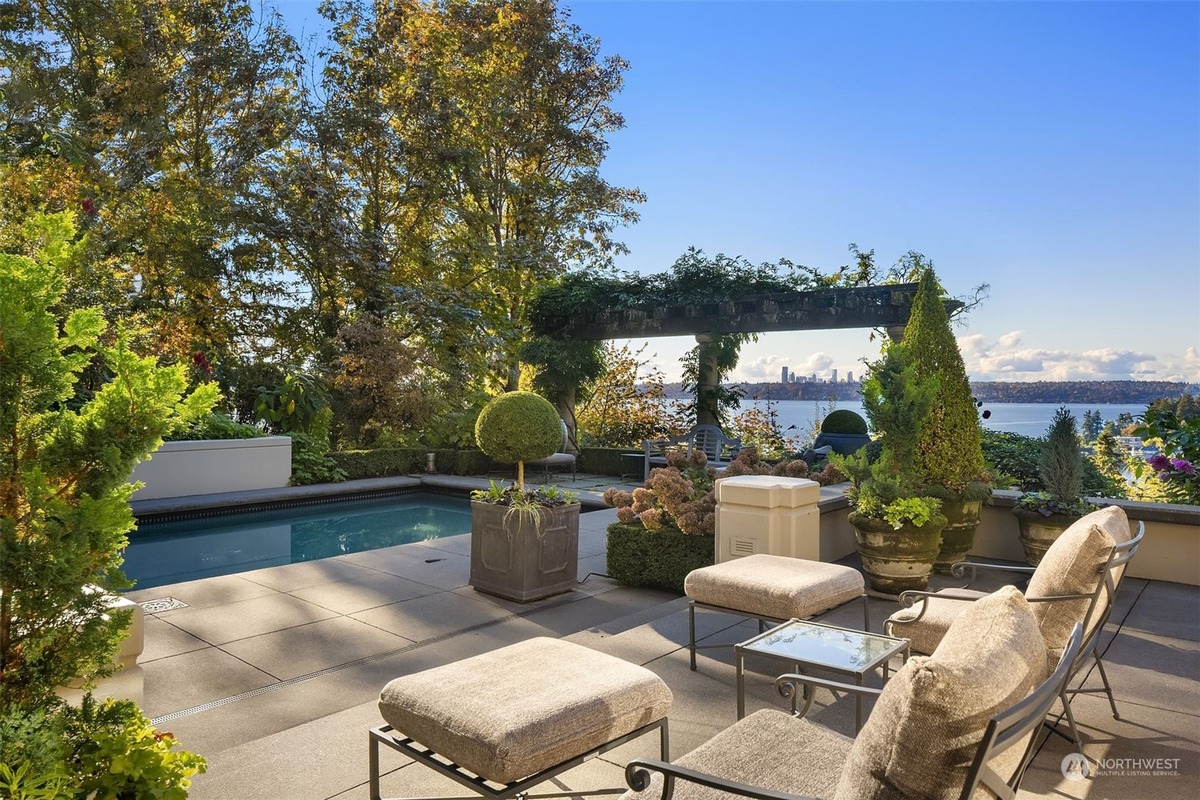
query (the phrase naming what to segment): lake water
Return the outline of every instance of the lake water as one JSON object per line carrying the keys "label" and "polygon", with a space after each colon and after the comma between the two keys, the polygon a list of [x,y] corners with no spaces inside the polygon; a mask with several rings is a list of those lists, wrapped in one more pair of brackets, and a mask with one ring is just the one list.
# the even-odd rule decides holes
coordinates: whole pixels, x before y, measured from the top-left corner
{"label": "lake water", "polygon": [[[986,402],[982,408],[991,412],[991,417],[983,421],[984,428],[1036,437],[1044,436],[1055,411],[1063,404],[1017,403],[998,403]],[[808,438],[816,421],[823,418],[830,408],[829,402],[782,400],[773,403],[781,429],[788,435],[799,435],[802,440]],[[1090,410],[1098,410],[1105,421],[1113,421],[1122,411],[1136,416],[1145,411],[1146,404],[1066,404],[1081,427],[1084,413]],[[866,417],[860,402],[840,401],[833,404],[832,408],[849,409]],[[756,407],[766,409],[766,401],[743,400],[742,408]]]}

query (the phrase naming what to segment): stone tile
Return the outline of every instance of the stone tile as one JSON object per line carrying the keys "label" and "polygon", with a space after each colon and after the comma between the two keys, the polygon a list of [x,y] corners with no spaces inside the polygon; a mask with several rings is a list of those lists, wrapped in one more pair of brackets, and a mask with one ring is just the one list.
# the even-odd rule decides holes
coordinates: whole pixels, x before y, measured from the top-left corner
{"label": "stone tile", "polygon": [[419,545],[402,545],[340,557],[353,563],[438,588],[449,590],[469,585],[469,557],[439,550],[432,551]]}
{"label": "stone tile", "polygon": [[169,621],[177,627],[212,644],[217,645],[313,622],[335,616],[335,612],[289,595],[274,593],[268,596],[209,608],[191,608],[170,612]]}
{"label": "stone tile", "polygon": [[293,591],[290,595],[341,614],[348,614],[441,591],[434,587],[411,581],[389,573],[359,568],[363,574],[356,574],[353,581],[336,581]]}
{"label": "stone tile", "polygon": [[370,576],[370,569],[348,561],[343,557],[335,557],[266,568],[240,574],[245,579],[281,592],[293,593],[304,588],[332,583],[353,583]]}
{"label": "stone tile", "polygon": [[225,644],[223,650],[281,680],[285,680],[356,660],[365,657],[395,650],[411,644],[411,641],[349,618],[338,617]]}
{"label": "stone tile", "polygon": [[590,556],[607,554],[607,534],[605,528],[595,529],[586,529],[581,526],[579,534],[579,555],[581,559]]}
{"label": "stone tile", "polygon": [[146,615],[145,620],[145,648],[138,662],[144,664],[151,661],[209,647],[208,643],[176,627],[169,622],[152,615]]}
{"label": "stone tile", "polygon": [[145,713],[152,718],[217,700],[274,683],[275,679],[270,675],[217,648],[206,648],[145,663]]}
{"label": "stone tile", "polygon": [[[238,602],[275,593],[273,589],[244,579],[239,575],[228,575],[128,592],[125,596],[136,602],[168,597],[173,597],[186,603],[193,608],[204,608]],[[163,612],[164,615],[178,612]]]}
{"label": "stone tile", "polygon": [[[1149,583],[1137,598],[1135,605],[1124,619],[1124,627],[1151,634],[1173,637],[1193,642],[1200,641],[1200,592],[1197,587],[1157,581]],[[1125,592],[1126,586],[1122,585],[1121,594]]]}
{"label": "stone tile", "polygon": [[469,533],[426,540],[415,544],[415,546],[427,549],[448,552],[464,556],[469,556],[471,548],[471,537]]}
{"label": "stone tile", "polygon": [[470,586],[454,589],[452,593],[460,596],[504,610],[511,614],[528,614],[543,609],[572,603],[587,597],[587,593],[574,589],[544,598],[523,603],[500,597],[479,591]]}
{"label": "stone tile", "polygon": [[451,592],[442,592],[367,610],[350,615],[354,619],[415,641],[422,641],[486,622],[498,620],[511,615],[509,611],[496,606]]}

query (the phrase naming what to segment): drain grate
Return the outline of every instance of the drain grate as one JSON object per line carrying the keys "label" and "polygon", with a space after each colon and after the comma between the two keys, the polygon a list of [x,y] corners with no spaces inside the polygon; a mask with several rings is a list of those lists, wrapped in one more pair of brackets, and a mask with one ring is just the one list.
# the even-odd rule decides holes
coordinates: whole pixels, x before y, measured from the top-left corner
{"label": "drain grate", "polygon": [[165,597],[142,602],[140,604],[145,614],[154,614],[184,608],[189,608],[188,604],[172,597]]}

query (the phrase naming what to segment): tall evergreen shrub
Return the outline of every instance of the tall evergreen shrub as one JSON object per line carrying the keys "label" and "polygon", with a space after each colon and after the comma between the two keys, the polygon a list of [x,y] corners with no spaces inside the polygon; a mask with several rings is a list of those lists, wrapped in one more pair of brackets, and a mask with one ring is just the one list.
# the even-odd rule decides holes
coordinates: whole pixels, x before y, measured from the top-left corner
{"label": "tall evergreen shrub", "polygon": [[902,344],[918,378],[937,378],[939,388],[919,445],[918,468],[930,483],[942,486],[951,493],[969,499],[981,499],[988,494],[988,486],[982,482],[984,467],[980,422],[963,362],[940,291],[939,283],[931,267],[923,269]]}
{"label": "tall evergreen shrub", "polygon": [[[51,700],[55,688],[78,677],[88,681],[111,673],[117,644],[128,621],[128,614],[109,613],[103,593],[85,589],[90,584],[117,591],[130,585],[120,570],[127,532],[135,526],[128,500],[134,488],[127,482],[135,464],[159,446],[165,431],[208,412],[217,396],[216,386],[205,386],[188,395],[184,366],[158,367],[153,357],[140,358],[130,350],[125,332],[108,333],[98,309],[78,310],[63,320],[54,315],[64,291],[62,273],[81,245],[72,244],[74,233],[70,214],[37,217],[30,223],[31,239],[43,243],[34,258],[0,253],[0,709],[19,704],[28,709]],[[98,357],[111,380],[80,406],[71,403],[78,375]]]}

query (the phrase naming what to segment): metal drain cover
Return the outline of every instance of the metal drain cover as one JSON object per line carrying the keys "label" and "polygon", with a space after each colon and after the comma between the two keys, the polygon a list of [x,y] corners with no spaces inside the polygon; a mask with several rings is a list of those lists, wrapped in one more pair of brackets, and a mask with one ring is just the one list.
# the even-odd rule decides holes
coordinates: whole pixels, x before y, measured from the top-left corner
{"label": "metal drain cover", "polygon": [[145,613],[152,614],[189,607],[188,604],[171,597],[143,601],[139,604]]}

